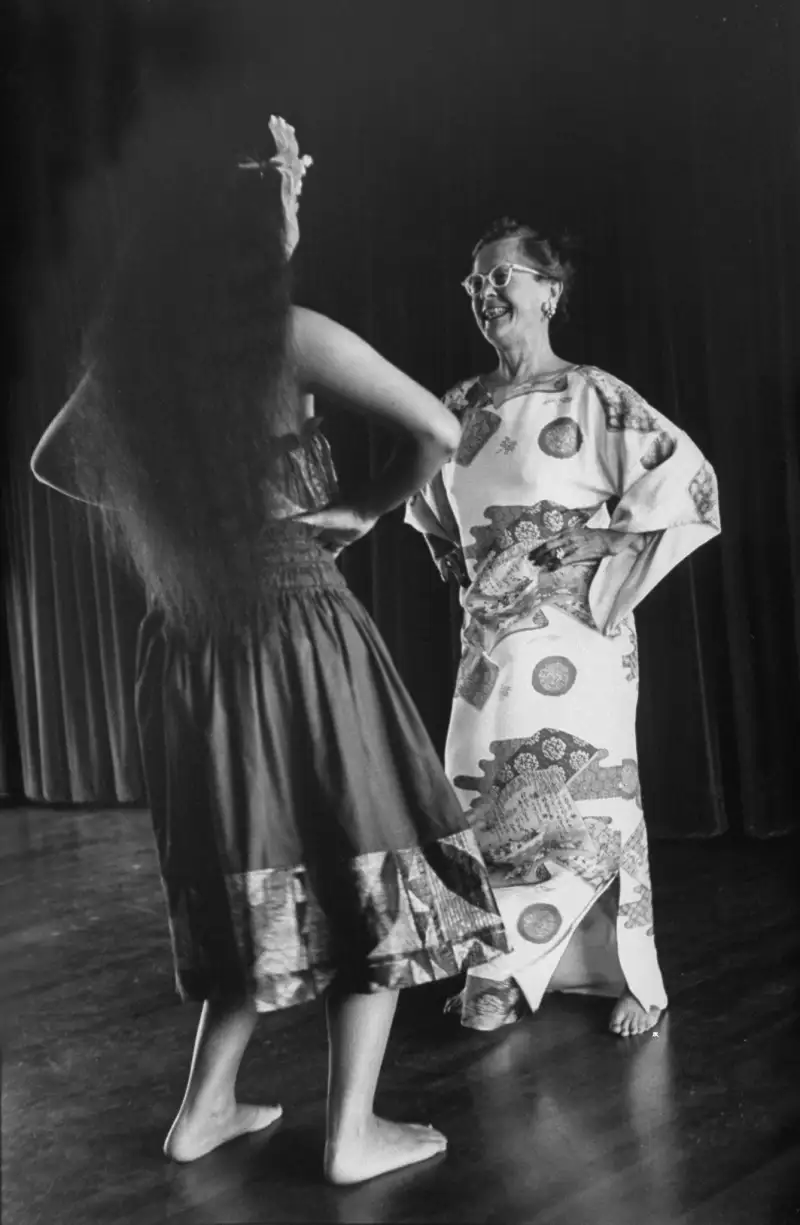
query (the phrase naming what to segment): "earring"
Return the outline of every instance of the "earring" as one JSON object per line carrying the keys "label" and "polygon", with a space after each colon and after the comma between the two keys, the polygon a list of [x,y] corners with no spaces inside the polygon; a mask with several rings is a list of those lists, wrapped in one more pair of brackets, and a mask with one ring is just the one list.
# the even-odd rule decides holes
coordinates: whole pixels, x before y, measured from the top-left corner
{"label": "earring", "polygon": [[543,318],[549,321],[553,318],[556,312],[556,305],[552,299],[542,304],[542,314]]}

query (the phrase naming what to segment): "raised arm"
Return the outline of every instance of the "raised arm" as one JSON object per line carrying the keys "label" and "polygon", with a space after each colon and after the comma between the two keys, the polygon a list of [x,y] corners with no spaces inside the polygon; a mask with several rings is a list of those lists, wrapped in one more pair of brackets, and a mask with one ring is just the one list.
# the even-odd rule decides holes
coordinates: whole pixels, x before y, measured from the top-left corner
{"label": "raised arm", "polygon": [[303,390],[322,394],[340,401],[352,410],[399,433],[403,440],[387,469],[367,485],[355,501],[354,507],[369,519],[374,519],[398,506],[430,480],[456,450],[460,437],[460,427],[456,419],[438,399],[383,358],[369,345],[347,329],[320,314],[297,307],[293,309],[292,334],[299,381]]}

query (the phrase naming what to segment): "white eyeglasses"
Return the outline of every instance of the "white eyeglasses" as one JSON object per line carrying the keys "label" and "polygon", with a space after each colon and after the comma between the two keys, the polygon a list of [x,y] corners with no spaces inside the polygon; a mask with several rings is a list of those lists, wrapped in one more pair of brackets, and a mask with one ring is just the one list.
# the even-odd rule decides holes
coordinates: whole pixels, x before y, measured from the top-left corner
{"label": "white eyeglasses", "polygon": [[528,273],[540,279],[549,279],[537,269],[512,263],[504,262],[495,266],[488,274],[472,273],[460,283],[471,298],[479,297],[487,280],[494,289],[503,289],[508,285],[514,272]]}

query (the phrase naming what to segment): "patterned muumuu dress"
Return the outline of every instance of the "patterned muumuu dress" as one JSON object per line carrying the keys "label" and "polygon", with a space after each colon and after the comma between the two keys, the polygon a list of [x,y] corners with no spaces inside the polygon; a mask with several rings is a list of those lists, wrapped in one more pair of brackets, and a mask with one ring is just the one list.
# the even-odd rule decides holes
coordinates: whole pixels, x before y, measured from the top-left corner
{"label": "patterned muumuu dress", "polygon": [[[504,400],[492,397],[478,378],[458,384],[444,399],[464,427],[458,454],[408,506],[406,520],[424,534],[443,575],[455,574],[462,588],[463,648],[447,741],[445,765],[483,850],[513,948],[511,954],[469,971],[461,1003],[463,1024],[487,1030],[517,1018],[526,1004],[536,1010],[547,988],[617,995],[625,983],[645,1007],[667,1005],[655,947],[647,841],[638,776],[635,725],[638,686],[637,643],[632,610],[666,573],[719,530],[715,474],[691,440],[625,384],[592,366],[577,366],[528,384]],[[544,572],[530,561],[530,550],[567,528],[580,525],[648,534],[646,549]]]}
{"label": "patterned muumuu dress", "polygon": [[[314,999],[334,981],[358,993],[443,979],[509,948],[480,851],[423,726],[372,621],[348,588],[331,555],[305,526],[287,524],[267,568],[277,610],[271,631],[234,644],[212,638],[191,647],[152,610],[140,630],[136,704],[145,772],[168,908],[178,989],[184,998],[199,1000],[246,990],[263,1012]],[[313,424],[286,449],[282,501],[288,511],[324,504],[335,490],[335,477],[326,440]]]}

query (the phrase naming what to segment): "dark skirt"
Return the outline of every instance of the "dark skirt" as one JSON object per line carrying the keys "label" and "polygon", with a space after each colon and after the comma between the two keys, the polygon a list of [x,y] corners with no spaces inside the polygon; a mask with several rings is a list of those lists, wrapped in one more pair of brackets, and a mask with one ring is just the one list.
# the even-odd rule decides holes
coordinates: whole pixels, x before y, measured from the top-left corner
{"label": "dark skirt", "polygon": [[144,768],[169,916],[178,989],[184,998],[198,1000],[246,991],[264,1012],[313,999],[334,982],[359,993],[444,979],[507,950],[506,938],[480,853],[419,716],[370,617],[350,591],[333,561],[320,553],[312,562],[275,571],[279,608],[270,632],[226,643],[210,637],[195,647],[165,626],[161,613],[150,612],[140,629],[136,706]]}

